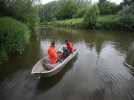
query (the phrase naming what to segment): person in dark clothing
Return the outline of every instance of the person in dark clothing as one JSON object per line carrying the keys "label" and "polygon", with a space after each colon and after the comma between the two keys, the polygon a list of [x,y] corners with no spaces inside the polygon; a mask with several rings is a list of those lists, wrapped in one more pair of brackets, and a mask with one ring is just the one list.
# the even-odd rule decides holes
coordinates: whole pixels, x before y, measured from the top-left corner
{"label": "person in dark clothing", "polygon": [[70,52],[69,51],[66,47],[63,47],[63,57],[64,59],[69,56]]}

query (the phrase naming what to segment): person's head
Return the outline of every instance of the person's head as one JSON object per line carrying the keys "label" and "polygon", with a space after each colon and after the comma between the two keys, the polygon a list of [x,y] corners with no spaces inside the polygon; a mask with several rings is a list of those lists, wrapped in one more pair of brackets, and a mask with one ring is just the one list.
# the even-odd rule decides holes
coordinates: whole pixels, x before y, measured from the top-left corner
{"label": "person's head", "polygon": [[52,41],[51,44],[52,47],[55,47],[55,41]]}

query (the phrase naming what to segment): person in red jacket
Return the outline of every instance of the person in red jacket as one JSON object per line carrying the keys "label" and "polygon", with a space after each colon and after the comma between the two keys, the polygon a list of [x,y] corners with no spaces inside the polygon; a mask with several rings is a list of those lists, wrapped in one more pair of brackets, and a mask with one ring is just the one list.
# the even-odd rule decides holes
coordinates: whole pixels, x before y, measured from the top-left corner
{"label": "person in red jacket", "polygon": [[51,44],[49,48],[48,49],[48,54],[49,60],[51,64],[56,64],[58,60],[58,56],[55,48],[55,42],[51,42]]}
{"label": "person in red jacket", "polygon": [[73,45],[71,41],[67,40],[65,40],[66,46],[66,47],[69,51],[71,53],[75,51],[75,48],[74,50]]}

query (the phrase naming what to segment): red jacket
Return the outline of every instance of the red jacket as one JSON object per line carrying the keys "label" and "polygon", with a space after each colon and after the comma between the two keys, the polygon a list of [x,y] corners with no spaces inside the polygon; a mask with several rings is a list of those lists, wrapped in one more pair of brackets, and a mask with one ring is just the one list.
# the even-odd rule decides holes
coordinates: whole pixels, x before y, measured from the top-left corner
{"label": "red jacket", "polygon": [[57,57],[58,59],[57,53],[55,48],[50,46],[48,50],[48,54],[49,58],[51,64],[53,64],[57,63]]}
{"label": "red jacket", "polygon": [[73,45],[69,40],[67,43],[67,48],[72,54],[73,50],[74,52]]}

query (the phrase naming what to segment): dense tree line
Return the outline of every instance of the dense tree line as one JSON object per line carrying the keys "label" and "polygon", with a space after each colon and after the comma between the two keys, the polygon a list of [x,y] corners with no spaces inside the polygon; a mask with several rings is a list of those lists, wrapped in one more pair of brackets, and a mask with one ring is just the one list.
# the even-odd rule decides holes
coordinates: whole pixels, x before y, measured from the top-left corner
{"label": "dense tree line", "polygon": [[[56,19],[59,20],[65,19],[76,18],[83,17],[86,12],[90,7],[92,4],[91,0],[57,0],[59,1],[51,2],[49,3],[41,6],[40,13],[41,20],[46,20],[48,21]],[[112,3],[108,1],[104,0],[100,0],[98,4],[96,5],[99,7],[100,13],[101,15],[110,14],[115,14],[119,11],[120,7],[114,3]]]}
{"label": "dense tree line", "polygon": [[86,10],[91,3],[90,0],[59,0],[57,1],[51,2],[47,4],[43,5],[41,5],[40,10],[40,16],[41,20],[45,21],[58,20],[68,19],[72,18],[81,17],[85,15],[83,14],[87,11]]}
{"label": "dense tree line", "polygon": [[116,13],[120,10],[120,6],[116,5],[116,4],[106,0],[99,0],[98,6],[100,11],[100,14],[103,15],[114,14],[118,14]]}
{"label": "dense tree line", "polygon": [[[40,12],[41,17],[40,15],[41,20],[45,21],[45,22],[49,21],[62,20],[68,19],[83,18],[83,22],[81,22],[81,26],[83,26],[87,28],[94,28],[92,27],[101,28],[107,28],[116,29],[118,26],[118,29],[134,30],[134,1],[132,0],[125,0],[120,4],[118,5],[107,0],[98,0],[100,1],[96,4],[92,4],[92,0],[57,0],[59,1],[49,3],[41,6]],[[106,16],[106,18],[101,20],[98,18],[102,16]],[[112,15],[112,17],[107,17],[108,15]],[[100,12],[98,13],[96,15],[96,12]],[[43,17],[41,14],[41,13],[43,13]],[[94,8],[95,6],[95,10]],[[114,14],[114,18],[113,16]],[[72,24],[71,22],[70,24]],[[80,26],[79,24],[78,26]]]}

